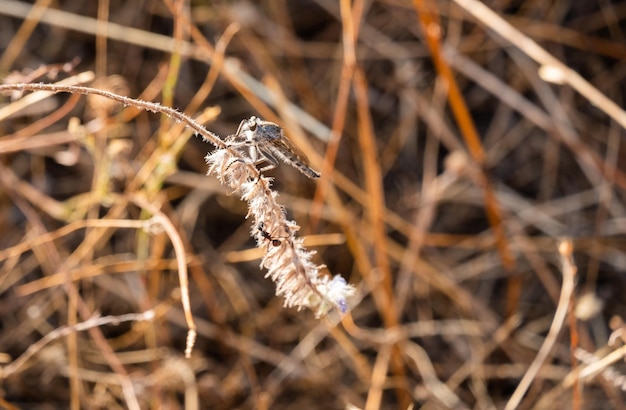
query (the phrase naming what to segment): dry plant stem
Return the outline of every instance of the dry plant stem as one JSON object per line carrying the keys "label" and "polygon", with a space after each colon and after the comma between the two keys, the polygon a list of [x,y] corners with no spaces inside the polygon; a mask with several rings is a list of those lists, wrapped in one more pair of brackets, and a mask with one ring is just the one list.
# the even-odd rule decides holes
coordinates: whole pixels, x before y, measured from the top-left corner
{"label": "dry plant stem", "polygon": [[[570,352],[571,370],[575,375],[577,372],[577,359],[574,353],[578,350],[579,338],[576,313],[576,296],[575,292],[572,292],[569,303],[567,313],[568,325],[570,333]],[[572,391],[572,406],[573,410],[580,410],[582,401],[581,394],[581,387],[578,378],[575,378]],[[573,265],[573,261],[570,253],[567,263]]]}
{"label": "dry plant stem", "polygon": [[[169,36],[161,35],[130,27],[108,22],[108,39],[170,53],[174,50],[174,40]],[[225,59],[221,73],[238,90],[244,90],[245,95],[259,95],[259,101],[271,102],[275,100],[272,92],[260,82],[241,69],[240,64],[232,59]],[[56,9],[46,9],[40,21],[53,26],[95,35],[96,31],[97,20]],[[192,37],[198,45],[187,42],[183,42],[181,54],[203,62],[213,59],[214,49],[197,28],[186,16],[180,16],[186,27],[190,27]],[[325,125],[297,106],[290,103],[289,110],[293,116],[298,118],[301,125],[320,140],[328,139],[329,130]],[[24,18],[33,6],[24,2],[0,0],[0,13],[20,18]],[[172,3],[168,0],[163,0],[168,5]]]}
{"label": "dry plant stem", "polygon": [[[348,102],[356,59],[355,43],[358,35],[359,25],[356,16],[353,16],[349,0],[341,0],[340,5],[342,24],[343,62],[340,77],[339,89],[338,89],[331,130],[321,170],[321,178],[317,186],[310,215],[312,229],[315,229],[319,219],[335,163],[343,133]],[[357,1],[354,6],[355,10],[359,4],[358,10],[362,11],[363,1]]]}
{"label": "dry plant stem", "polygon": [[572,259],[573,245],[571,239],[563,239],[559,245],[559,252],[561,257],[562,265],[563,282],[558,305],[548,334],[537,355],[522,379],[505,407],[505,410],[512,410],[518,408],[520,403],[538,372],[550,353],[556,342],[560,331],[565,320],[572,295],[574,291],[576,270]]}
{"label": "dry plant stem", "polygon": [[[158,96],[167,76],[167,68],[165,65],[161,65],[154,77],[139,95],[136,99],[147,101],[152,101]],[[117,117],[120,123],[125,123],[129,122],[139,115],[143,110],[130,106],[129,106],[120,113]]]}
{"label": "dry plant stem", "polygon": [[[214,134],[210,132],[186,115],[174,109],[155,103],[137,100],[105,91],[87,87],[63,86],[48,84],[9,84],[0,86],[0,92],[9,90],[20,91],[24,90],[37,91],[62,92],[89,95],[99,95],[119,102],[126,106],[131,105],[144,110],[163,113],[173,119],[184,123],[217,147],[223,147],[224,143]],[[171,222],[162,215],[161,222],[172,240],[177,254],[177,259],[181,262],[179,268],[179,277],[181,284],[182,300],[189,329],[185,353],[186,357],[190,357],[191,351],[196,335],[195,325],[191,313],[188,291],[188,283],[184,251],[181,240]],[[140,198],[136,197],[132,200],[144,208],[154,211],[154,215],[161,214],[158,210]]]}
{"label": "dry plant stem", "polygon": [[438,73],[446,83],[448,90],[448,96],[451,108],[460,127],[468,149],[471,155],[480,166],[483,166],[485,161],[485,154],[473,121],[469,113],[466,105],[449,66],[442,53],[441,46],[441,41],[442,29],[437,15],[432,13],[438,9],[435,4],[428,0],[413,0],[414,7],[418,15],[422,30],[426,38],[427,44]]}
{"label": "dry plant stem", "polygon": [[145,221],[119,220],[103,219],[94,219],[92,220],[81,220],[75,221],[58,229],[23,241],[12,247],[0,250],[0,261],[18,256],[23,253],[33,248],[41,245],[47,242],[53,241],[79,229],[90,227],[93,228],[97,227],[108,228],[132,228],[139,229],[145,227]]}
{"label": "dry plant stem", "polygon": [[[117,373],[117,377],[121,386],[126,403],[130,409],[139,410],[139,405],[137,401],[137,394],[128,374],[123,365],[105,338],[100,328],[96,327],[92,327],[87,329],[95,345],[99,350],[113,371]],[[61,266],[61,269],[66,276],[64,286],[65,291],[68,295],[68,323],[70,326],[78,324],[77,320],[78,313],[85,321],[90,317],[91,313],[88,307],[79,294],[77,289],[72,282],[65,266]],[[79,381],[78,366],[78,358],[77,333],[70,333],[67,337],[69,364],[69,371],[70,383],[74,380]],[[79,396],[74,396],[71,402],[72,406],[78,408],[78,404]]]}
{"label": "dry plant stem", "polygon": [[[179,75],[181,63],[181,52],[184,44],[183,39],[184,32],[183,25],[184,18],[189,10],[184,1],[174,1],[174,6],[172,13],[174,26],[173,31],[173,48],[170,57],[168,67],[168,75],[161,92],[163,106],[173,106],[174,91]],[[160,138],[164,138],[168,135],[167,130],[170,128],[166,121],[161,121]],[[160,141],[161,144],[169,145],[170,141]]]}
{"label": "dry plant stem", "polygon": [[462,403],[458,396],[445,384],[438,378],[437,373],[430,358],[427,353],[422,347],[415,343],[407,341],[403,343],[403,350],[408,358],[410,358],[418,369],[422,378],[425,387],[430,391],[434,398],[445,406],[445,408],[454,409],[462,407]]}
{"label": "dry plant stem", "polygon": [[[565,108],[549,84],[544,81],[534,70],[534,63],[518,50],[514,49],[508,52],[509,56],[520,68],[534,89],[535,93],[546,110],[550,120],[551,134],[559,136],[565,144],[577,157],[581,168],[592,186],[599,186],[604,175],[615,179],[618,175],[606,175],[615,173],[609,172],[608,165],[595,151],[585,146],[568,116]],[[544,186],[539,193],[546,192],[545,184],[549,184],[552,179],[556,177],[556,169],[544,179]],[[554,159],[547,153],[544,160],[550,163],[559,163],[558,158]],[[551,144],[558,153],[558,144]]]}
{"label": "dry plant stem", "polygon": [[586,98],[595,106],[602,110],[622,127],[626,129],[626,112],[583,78],[576,72],[550,54],[531,39],[520,32],[478,0],[454,0],[454,2],[504,39],[517,47],[542,66],[546,66],[560,70],[564,81]]}
{"label": "dry plant stem", "polygon": [[270,277],[276,284],[276,294],[285,298],[285,307],[309,308],[314,311],[317,317],[324,316],[333,309],[345,314],[348,308],[348,299],[354,292],[354,288],[347,284],[339,274],[330,280],[327,276],[319,276],[319,270],[323,267],[314,264],[311,260],[313,253],[305,250],[302,245],[302,239],[296,239],[295,234],[299,227],[295,222],[286,219],[284,208],[276,202],[277,193],[271,190],[270,178],[265,177],[259,172],[250,158],[246,156],[247,148],[242,152],[228,148],[216,150],[206,157],[209,168],[209,174],[214,174],[225,185],[229,186],[247,202],[249,207],[247,216],[253,220],[251,235],[257,239],[257,246],[265,252],[260,266],[267,269],[266,277]]}
{"label": "dry plant stem", "polygon": [[402,312],[413,287],[411,286],[412,270],[420,256],[423,244],[430,226],[435,217],[438,203],[446,188],[457,179],[446,170],[437,178],[437,151],[439,143],[435,138],[427,138],[425,149],[421,195],[421,206],[414,219],[408,240],[409,240],[398,271],[395,289],[396,303],[398,311]]}
{"label": "dry plant stem", "polygon": [[521,316],[517,315],[513,315],[504,322],[491,336],[491,337],[482,344],[482,348],[474,359],[466,362],[452,374],[446,383],[446,385],[450,390],[455,391],[461,383],[472,376],[476,363],[484,363],[485,359],[496,349],[509,339],[512,332],[519,327],[521,320]]}
{"label": "dry plant stem", "polygon": [[[443,55],[440,42],[441,28],[436,18],[429,10],[436,10],[436,6],[430,0],[412,0],[419,19],[433,60],[439,74],[447,84],[449,103],[470,153],[474,160],[482,170],[485,165],[485,154],[477,131],[449,65]],[[513,272],[514,266],[514,259],[507,241],[502,222],[502,212],[487,174],[483,171],[479,174],[477,183],[483,190],[487,218],[492,229],[496,242],[498,252],[504,267],[509,273]],[[507,314],[512,314],[516,308],[521,291],[521,284],[518,279],[514,278],[509,281],[507,300]]]}
{"label": "dry plant stem", "polygon": [[[556,39],[559,44],[569,47],[576,48],[582,51],[619,60],[623,59],[626,54],[626,44],[624,44],[619,36],[614,36],[615,40],[607,39],[592,34],[598,26],[593,24],[586,26],[582,31],[572,28],[567,28],[560,24],[541,21],[533,18],[511,14],[507,14],[507,20],[511,22],[514,27],[524,27],[524,31],[530,36],[540,41],[551,41]],[[608,13],[618,19],[621,18],[613,12],[623,15],[623,3],[620,11],[614,9],[613,6],[606,7],[604,13]],[[571,26],[582,28],[578,25],[579,21],[573,20]],[[592,20],[592,16],[585,16]]]}
{"label": "dry plant stem", "polygon": [[[355,67],[354,76],[354,85],[359,121],[359,142],[363,155],[363,162],[366,187],[370,199],[367,214],[374,236],[373,241],[376,266],[382,278],[382,287],[375,287],[372,291],[383,319],[387,328],[395,328],[398,324],[398,314],[393,299],[393,287],[388,256],[388,247],[384,219],[385,202],[384,191],[382,184],[382,174],[378,157],[373,124],[369,111],[369,102],[367,94],[367,81],[360,67]],[[401,407],[407,407],[411,404],[405,370],[400,351],[400,347],[397,345],[392,349],[391,368],[399,379],[400,385],[396,392]],[[373,271],[362,273],[366,275],[374,275]]]}
{"label": "dry plant stem", "polygon": [[[76,309],[80,301],[77,290],[67,279],[67,273],[63,268],[59,252],[50,244],[46,244],[40,248],[34,248],[33,251],[36,257],[44,261],[42,265],[43,272],[55,269],[50,265],[61,266],[59,269],[64,275],[64,289],[67,295],[67,321],[70,326],[76,322]],[[66,339],[67,364],[70,372],[69,379],[69,387],[70,409],[78,409],[79,405],[79,382],[77,374],[78,365],[77,352],[77,337],[75,333],[70,333]],[[36,235],[45,232],[46,229],[39,215],[35,213],[31,206],[18,192],[19,187],[11,186],[7,186],[6,192],[11,196],[14,203],[26,217],[32,227],[32,233]],[[122,383],[129,381],[124,371],[116,360],[105,354],[108,362],[115,371],[119,370],[118,375]],[[124,391],[127,400],[131,406],[135,397],[131,388]],[[131,383],[125,383],[126,387]],[[83,308],[84,304],[79,306]]]}
{"label": "dry plant stem", "polygon": [[107,54],[107,23],[109,19],[109,0],[99,0],[98,4],[96,34],[96,73],[98,78],[102,78],[106,76]]}
{"label": "dry plant stem", "polygon": [[365,402],[364,410],[375,410],[381,408],[382,396],[384,386],[386,381],[391,353],[393,345],[385,344],[379,348],[375,364],[372,370],[369,390],[366,403]]}
{"label": "dry plant stem", "polygon": [[219,77],[224,61],[224,56],[228,45],[233,37],[240,30],[240,25],[236,23],[231,23],[224,31],[222,35],[216,44],[210,68],[203,83],[198,89],[184,110],[187,113],[191,113],[196,112],[201,105],[206,99],[210,93]]}
{"label": "dry plant stem", "polygon": [[[366,380],[371,377],[372,372],[366,359],[360,356],[358,349],[353,345],[353,341],[342,332],[340,328],[336,327],[337,321],[326,318],[300,340],[299,344],[291,350],[290,354],[283,359],[277,364],[276,369],[264,381],[264,391],[270,398],[274,398],[279,394],[279,390],[284,386],[284,380],[300,372],[306,358],[315,353],[316,349],[330,333],[335,341],[342,346],[343,349],[348,352],[353,359],[356,370],[362,380]],[[342,320],[350,320],[351,315],[345,315]],[[354,357],[359,357],[355,360],[354,361]]]}
{"label": "dry plant stem", "polygon": [[0,164],[0,183],[6,187],[10,187],[35,206],[39,208],[52,217],[61,220],[65,220],[67,216],[67,212],[66,208],[63,204],[44,194],[40,190],[36,189],[33,185],[23,181],[16,176],[11,169]]}
{"label": "dry plant stem", "polygon": [[169,379],[180,380],[184,387],[184,398],[182,403],[177,405],[186,410],[196,410],[200,409],[199,400],[200,396],[199,391],[199,387],[195,372],[190,361],[187,361],[178,357],[166,357],[162,362],[160,367],[157,367],[153,373],[148,377],[142,381],[149,386],[160,386],[164,381],[166,384]]}
{"label": "dry plant stem", "polygon": [[580,348],[576,353],[579,359],[588,364],[585,366],[579,366],[576,370],[572,371],[563,379],[562,383],[554,388],[549,392],[543,395],[541,399],[535,404],[533,408],[539,410],[549,408],[562,393],[571,387],[578,381],[584,381],[592,378],[606,370],[613,364],[626,358],[626,344],[618,349],[613,351],[600,359],[594,358],[594,360],[589,359],[585,360],[585,356],[594,356],[589,353],[583,352]]}
{"label": "dry plant stem", "polygon": [[61,92],[88,95],[97,95],[112,99],[120,103],[125,106],[133,106],[142,110],[164,114],[175,120],[183,123],[200,135],[208,142],[219,148],[225,147],[224,142],[216,135],[197,123],[190,117],[172,108],[156,103],[134,99],[106,91],[88,87],[76,86],[69,86],[58,84],[49,84],[39,83],[23,84],[4,84],[0,85],[0,92],[13,91],[45,91],[55,93]]}
{"label": "dry plant stem", "polygon": [[40,18],[51,2],[51,0],[38,0],[36,3],[37,7],[33,7],[25,18],[22,24],[3,53],[0,59],[0,72],[4,72],[10,68],[15,60],[22,51],[26,42],[27,42],[38,23]]}
{"label": "dry plant stem", "polygon": [[566,127],[559,127],[559,132],[555,132],[555,127],[552,118],[544,111],[522,96],[509,85],[499,79],[481,67],[470,59],[465,57],[455,50],[444,45],[444,55],[451,63],[455,69],[471,79],[504,103],[521,114],[529,121],[566,146],[575,154],[582,166],[592,169],[609,181],[618,185],[623,189],[626,189],[626,174],[613,164],[603,160],[595,151],[585,144],[572,128]]}
{"label": "dry plant stem", "polygon": [[607,368],[618,361],[623,359],[626,355],[626,345],[625,345],[607,355],[600,359],[588,365],[582,369],[580,371],[577,375],[574,373],[568,376],[564,382],[568,381],[568,384],[573,384],[573,380],[569,380],[575,378],[575,376],[578,376],[580,380],[585,380],[585,379],[593,377]]}
{"label": "dry plant stem", "polygon": [[[70,279],[67,267],[72,265],[76,252],[62,261],[61,257],[56,248],[49,246],[44,246],[46,252],[45,257],[51,261],[55,261],[56,268],[64,277],[63,288],[68,296],[67,321],[70,326],[77,323],[76,317],[78,312],[86,321],[92,314],[81,298],[76,288]],[[116,374],[123,391],[124,397],[129,408],[139,409],[134,388],[126,371],[98,328],[92,328],[88,330],[93,341],[110,367]],[[70,384],[70,403],[72,408],[78,408],[78,384],[77,341],[75,332],[67,335],[67,348]],[[40,232],[45,231],[38,217],[33,214],[28,204],[19,205],[22,200],[21,196],[15,195],[14,201],[22,210],[27,217]],[[22,195],[18,188],[13,187],[9,192],[16,190]]]}
{"label": "dry plant stem", "polygon": [[[265,118],[276,122],[272,111],[267,104],[274,105],[279,99],[272,90],[241,69],[239,62],[234,59],[225,58],[219,73],[224,76],[237,91]],[[187,16],[180,16],[185,23],[185,27],[189,29],[192,38],[196,44],[185,43],[182,54],[204,62],[209,59],[213,65],[216,57],[216,51],[193,22],[189,20]],[[329,132],[327,127],[307,112],[290,102],[286,101],[288,113],[293,118],[297,118],[300,125],[321,140],[327,140]],[[158,48],[171,53],[171,47],[160,47],[151,40],[142,45],[148,48]],[[173,0],[163,0],[172,13],[174,9]],[[153,33],[144,33],[146,37],[150,37]],[[170,39],[165,37],[166,42],[171,43]],[[127,27],[119,27],[124,31]]]}
{"label": "dry plant stem", "polygon": [[[20,100],[0,108],[0,120],[4,120],[10,116],[23,110],[24,108],[34,104],[48,97],[50,93],[59,92],[46,87],[55,86],[61,87],[68,86],[74,86],[77,84],[86,83],[94,80],[94,73],[88,71],[62,80],[54,84],[45,84],[43,88],[38,90],[47,92],[34,93],[20,99]],[[23,91],[23,88],[11,88],[12,86],[16,86],[20,84],[2,84],[3,89],[11,91]],[[32,83],[27,83],[32,85]]]}
{"label": "dry plant stem", "polygon": [[188,281],[187,264],[186,255],[183,242],[175,227],[169,219],[156,207],[140,196],[134,195],[129,199],[140,207],[149,211],[154,216],[150,219],[156,223],[161,225],[171,240],[175,251],[178,268],[178,273],[181,290],[181,297],[186,321],[189,329],[187,336],[185,352],[185,357],[189,359],[197,336],[196,326],[191,311],[191,306],[189,296]]}
{"label": "dry plant stem", "polygon": [[0,147],[0,154],[25,150],[34,148],[38,148],[66,143],[66,142],[75,141],[78,137],[77,133],[73,133],[66,131],[57,134],[62,140],[51,138],[46,138],[47,136],[36,135],[42,130],[56,123],[70,113],[74,108],[80,99],[80,95],[73,94],[64,104],[49,115],[39,120],[28,125],[11,135],[2,136],[2,144]]}
{"label": "dry plant stem", "polygon": [[36,342],[29,346],[27,350],[14,361],[0,369],[0,378],[4,379],[19,371],[25,365],[27,361],[49,343],[55,340],[74,333],[84,331],[92,328],[99,327],[109,324],[116,325],[125,322],[129,322],[148,321],[154,319],[154,312],[150,310],[139,314],[128,314],[116,316],[95,317],[80,323],[70,326],[65,326],[58,328],[47,334]]}
{"label": "dry plant stem", "polygon": [[[175,259],[160,259],[156,261],[154,259],[147,261],[143,259],[113,261],[109,263],[96,263],[75,268],[69,271],[69,275],[73,281],[97,277],[106,274],[110,275],[119,274],[130,271],[172,271],[176,270],[179,262]],[[16,294],[20,296],[24,296],[55,287],[62,286],[65,279],[63,274],[55,274],[53,275],[44,277],[20,286],[16,288]],[[154,221],[147,220],[145,221],[136,221],[143,223],[143,227],[147,230],[147,226],[153,224]],[[0,291],[7,288],[7,286],[2,286]],[[195,260],[196,267],[199,261]]]}

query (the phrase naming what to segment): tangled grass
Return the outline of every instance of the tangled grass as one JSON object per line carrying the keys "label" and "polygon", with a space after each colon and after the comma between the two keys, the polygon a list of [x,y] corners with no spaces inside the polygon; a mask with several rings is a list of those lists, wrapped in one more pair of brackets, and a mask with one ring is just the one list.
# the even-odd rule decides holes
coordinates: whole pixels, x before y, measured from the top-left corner
{"label": "tangled grass", "polygon": [[[186,2],[169,0],[70,2],[0,0],[0,230],[0,407],[13,408],[363,408],[550,408],[556,403],[568,408],[621,408],[624,394],[625,190],[624,147],[624,7],[614,2],[554,2],[402,1]],[[237,124],[252,115],[266,120],[269,139],[281,134],[304,152],[291,157]]]}

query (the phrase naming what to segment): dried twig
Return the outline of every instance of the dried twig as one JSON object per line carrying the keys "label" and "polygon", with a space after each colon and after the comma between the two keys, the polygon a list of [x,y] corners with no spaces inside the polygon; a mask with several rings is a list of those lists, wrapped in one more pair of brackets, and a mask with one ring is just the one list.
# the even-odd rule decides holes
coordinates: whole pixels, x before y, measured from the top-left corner
{"label": "dried twig", "polygon": [[573,245],[571,239],[563,239],[559,246],[559,252],[561,256],[562,263],[563,283],[559,303],[556,310],[553,321],[548,334],[536,357],[530,366],[513,394],[505,407],[507,410],[517,408],[527,390],[550,353],[556,342],[559,333],[565,320],[569,303],[574,290],[575,282],[576,268],[572,259]]}

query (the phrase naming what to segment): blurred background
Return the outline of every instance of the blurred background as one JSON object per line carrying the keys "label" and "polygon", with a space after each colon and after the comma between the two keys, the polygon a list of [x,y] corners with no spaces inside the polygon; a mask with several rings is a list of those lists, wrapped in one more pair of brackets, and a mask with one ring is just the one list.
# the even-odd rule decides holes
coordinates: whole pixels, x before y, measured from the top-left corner
{"label": "blurred background", "polygon": [[[246,1],[105,0],[101,1],[0,1],[0,78],[3,84],[37,82],[83,85],[166,105],[183,111],[223,138],[235,133],[241,120],[253,115],[280,124],[323,177],[312,181],[285,163],[270,171],[281,202],[326,275],[342,274],[358,291],[348,315],[317,320],[311,312],[286,309],[259,265],[262,250],[256,250],[245,203],[206,172],[205,155],[215,148],[169,118],[93,96],[55,94],[24,104],[28,92],[0,96],[0,394],[5,408],[330,409],[355,408],[502,408],[520,403],[525,408],[619,408],[623,406],[626,370],[621,334],[626,313],[626,168],[624,93],[626,89],[626,3],[606,1],[549,2],[527,1],[282,0]],[[187,328],[183,314],[176,255],[168,234],[141,230],[141,222],[158,211],[171,221],[184,245],[190,277],[190,298],[199,334],[190,360],[183,358]],[[573,252],[557,250],[564,237],[572,238]],[[119,316],[113,323],[96,322],[95,314]],[[153,309],[155,318],[125,317]],[[531,366],[541,349],[544,359]]]}

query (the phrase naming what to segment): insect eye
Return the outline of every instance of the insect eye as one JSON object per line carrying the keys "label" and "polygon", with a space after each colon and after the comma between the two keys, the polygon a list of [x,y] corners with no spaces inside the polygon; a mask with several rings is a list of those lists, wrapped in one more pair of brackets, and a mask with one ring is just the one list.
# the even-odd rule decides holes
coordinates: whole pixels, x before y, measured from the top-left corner
{"label": "insect eye", "polygon": [[258,124],[258,119],[254,116],[252,116],[247,122],[247,127],[249,130],[254,132],[257,128]]}

